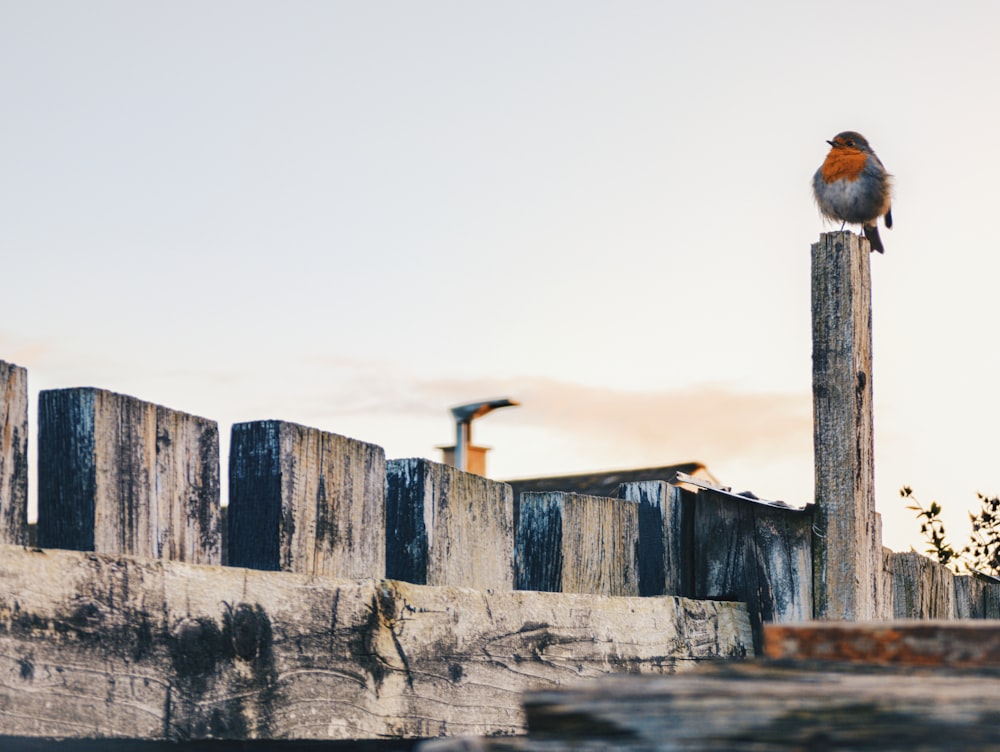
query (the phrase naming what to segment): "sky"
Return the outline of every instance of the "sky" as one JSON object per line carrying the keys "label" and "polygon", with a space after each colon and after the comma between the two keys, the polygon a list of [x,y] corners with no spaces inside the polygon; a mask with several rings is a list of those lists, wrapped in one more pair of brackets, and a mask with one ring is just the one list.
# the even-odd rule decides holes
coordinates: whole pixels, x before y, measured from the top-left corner
{"label": "sky", "polygon": [[454,441],[450,406],[505,395],[523,403],[475,421],[472,439],[490,447],[488,475],[500,479],[700,461],[727,486],[800,505],[812,501],[810,246],[827,230],[811,196],[811,178],[836,132],[855,129],[866,136],[896,180],[893,229],[882,233],[886,255],[872,257],[876,492],[886,546],[922,549],[917,522],[898,495],[901,485],[942,504],[951,537],[964,541],[976,492],[1000,495],[1000,420],[997,283],[1000,267],[992,223],[1000,198],[999,5],[989,2],[610,2],[543,0],[506,2],[0,1],[0,359],[27,367],[33,406],[40,389],[95,385],[219,421],[224,450],[232,422],[281,418],[382,445],[389,457],[440,457],[437,447]]}

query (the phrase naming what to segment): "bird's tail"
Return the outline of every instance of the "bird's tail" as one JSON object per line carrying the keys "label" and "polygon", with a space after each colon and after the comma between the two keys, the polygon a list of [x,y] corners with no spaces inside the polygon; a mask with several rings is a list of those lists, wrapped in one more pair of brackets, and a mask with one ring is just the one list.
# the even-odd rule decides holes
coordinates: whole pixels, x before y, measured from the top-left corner
{"label": "bird's tail", "polygon": [[884,253],[884,247],[880,238],[877,226],[873,223],[863,225],[865,237],[869,240],[871,249],[880,253]]}

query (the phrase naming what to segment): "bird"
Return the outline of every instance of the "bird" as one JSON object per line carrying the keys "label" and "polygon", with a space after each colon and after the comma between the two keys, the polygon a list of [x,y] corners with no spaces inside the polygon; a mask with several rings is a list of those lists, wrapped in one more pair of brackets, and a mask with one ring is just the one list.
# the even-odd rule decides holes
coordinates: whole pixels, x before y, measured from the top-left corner
{"label": "bird", "polygon": [[827,142],[831,147],[823,163],[813,177],[814,196],[821,213],[827,218],[842,221],[842,227],[847,224],[860,224],[873,250],[884,253],[884,247],[878,232],[877,219],[883,216],[886,228],[892,228],[891,206],[893,179],[865,138],[855,131],[843,131]]}

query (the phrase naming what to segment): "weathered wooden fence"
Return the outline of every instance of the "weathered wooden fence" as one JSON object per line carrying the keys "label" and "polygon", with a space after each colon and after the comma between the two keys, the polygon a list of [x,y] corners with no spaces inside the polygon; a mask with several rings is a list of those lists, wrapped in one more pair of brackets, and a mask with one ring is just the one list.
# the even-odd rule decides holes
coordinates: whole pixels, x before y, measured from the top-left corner
{"label": "weathered wooden fence", "polygon": [[[706,659],[754,654],[748,613],[744,604],[686,597],[660,586],[639,598],[636,582],[637,518],[627,527],[617,513],[641,506],[628,500],[581,497],[560,500],[580,511],[575,536],[552,547],[516,544],[511,486],[421,459],[386,460],[381,447],[280,420],[233,425],[227,514],[221,515],[218,425],[212,421],[92,387],[44,391],[39,394],[37,547],[27,547],[27,373],[0,362],[0,430],[0,737],[187,739],[369,739],[519,732],[525,727],[519,696],[526,689],[609,672],[673,673]],[[515,590],[516,562],[551,561],[555,553],[565,574],[593,567],[602,577]],[[642,537],[662,557],[664,524],[658,519]]]}
{"label": "weathered wooden fence", "polygon": [[1000,584],[987,578],[957,577],[922,555],[884,551],[872,492],[871,321],[867,251],[851,233],[831,233],[813,248],[814,372],[816,504],[799,509],[672,478],[621,484],[613,497],[547,490],[514,495],[510,486],[421,459],[389,460],[379,446],[275,419],[232,426],[227,515],[221,514],[219,436],[216,422],[92,387],[44,391],[39,395],[37,548],[27,547],[28,405],[26,370],[0,361],[0,736],[337,739],[516,733],[525,729],[519,692],[610,672],[673,673],[708,658],[751,656],[761,651],[764,625],[820,620],[1000,618]]}

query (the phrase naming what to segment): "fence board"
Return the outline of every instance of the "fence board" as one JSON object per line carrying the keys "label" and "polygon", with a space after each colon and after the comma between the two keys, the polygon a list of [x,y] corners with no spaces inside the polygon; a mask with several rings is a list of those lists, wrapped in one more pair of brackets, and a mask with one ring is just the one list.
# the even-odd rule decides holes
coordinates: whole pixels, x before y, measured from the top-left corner
{"label": "fence board", "polygon": [[906,552],[893,554],[894,588],[894,616],[899,619],[954,619],[955,609],[955,593],[954,576],[946,567],[916,552]]}
{"label": "fence board", "polygon": [[638,570],[638,504],[632,501],[560,492],[525,492],[521,496],[515,558],[516,587],[523,590],[610,595],[639,595]]}
{"label": "fence board", "polygon": [[746,603],[755,635],[755,645],[759,650],[761,643],[761,630],[765,622],[801,621],[812,617],[812,508],[803,510],[770,506],[708,490],[698,492],[694,505],[694,597],[742,601]]}
{"label": "fence board", "polygon": [[514,566],[513,494],[509,485],[423,459],[389,460],[386,465],[386,577],[418,584],[513,590],[514,585]]}
{"label": "fence board", "polygon": [[0,360],[0,543],[23,545],[27,543],[28,449],[28,398],[26,369]]}
{"label": "fence board", "polygon": [[219,459],[217,423],[113,392],[90,388],[43,390],[39,396],[39,506],[38,545],[45,547],[117,553],[154,558],[171,558],[201,563],[218,563],[222,557],[219,539]]}
{"label": "fence board", "polygon": [[669,594],[690,596],[694,593],[693,576],[694,572],[693,513],[694,494],[679,487],[662,481],[642,481],[620,484],[618,497],[638,503],[639,541],[639,594],[646,596]]}
{"label": "fence board", "polygon": [[231,437],[228,530],[228,564],[236,566],[353,578],[382,578],[385,571],[385,456],[382,447],[285,421],[258,421],[233,425]]}

